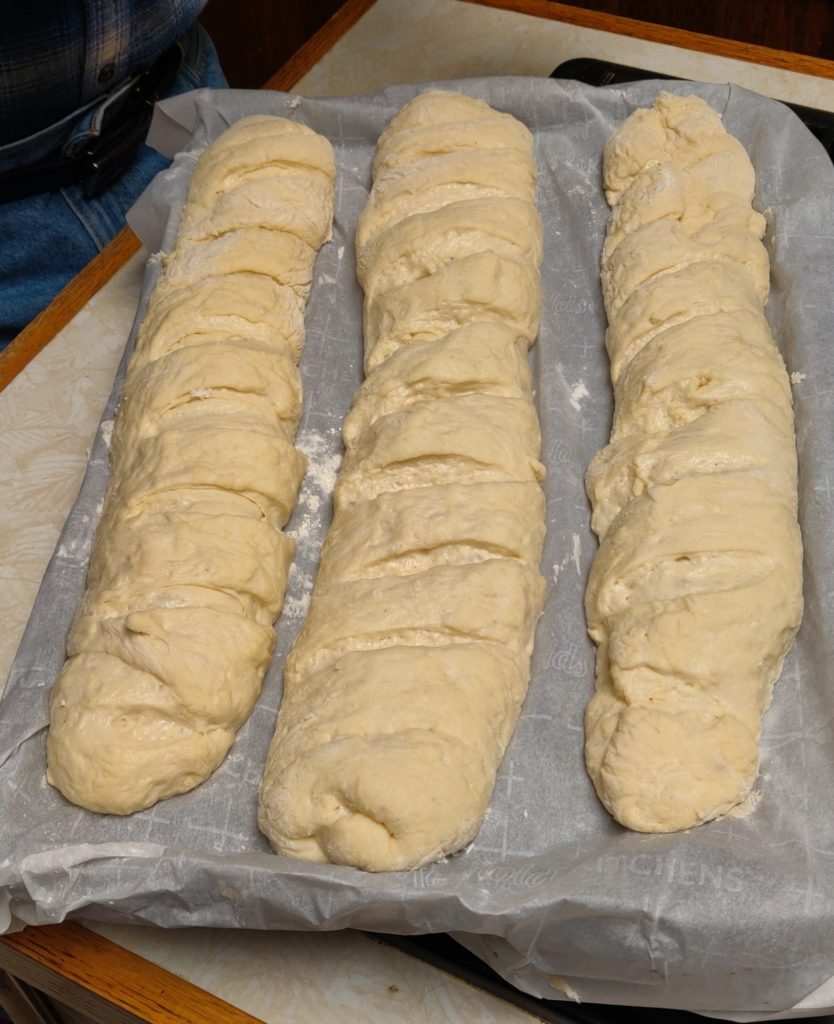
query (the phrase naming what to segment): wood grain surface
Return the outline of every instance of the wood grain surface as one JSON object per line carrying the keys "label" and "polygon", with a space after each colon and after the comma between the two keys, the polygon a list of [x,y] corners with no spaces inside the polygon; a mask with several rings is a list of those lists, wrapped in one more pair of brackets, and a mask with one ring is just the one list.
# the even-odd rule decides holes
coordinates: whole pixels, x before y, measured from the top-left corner
{"label": "wood grain surface", "polygon": [[654,42],[708,53],[829,79],[834,79],[834,61],[691,31],[660,25],[599,11],[576,7],[553,0],[465,0],[474,4],[512,11],[616,34],[639,38]]}
{"label": "wood grain surface", "polygon": [[0,969],[84,1015],[96,1024],[135,1024],[149,1020],[155,1024],[259,1024],[259,1020],[165,970],[75,923],[66,922],[58,925],[34,927],[0,938]]}
{"label": "wood grain surface", "polygon": [[322,27],[341,5],[341,0],[209,0],[198,19],[211,36],[230,88],[257,89],[286,62]]}
{"label": "wood grain surface", "polygon": [[834,55],[834,4],[829,0],[758,0],[754,3],[730,2],[726,0],[652,0],[562,0],[568,6],[592,9],[643,21],[779,49],[829,59]]}
{"label": "wood grain surface", "polygon": [[359,19],[368,10],[373,6],[374,0],[348,0],[332,16],[318,32],[302,46],[294,56],[265,83],[264,88],[285,91],[291,89],[333,46]]}

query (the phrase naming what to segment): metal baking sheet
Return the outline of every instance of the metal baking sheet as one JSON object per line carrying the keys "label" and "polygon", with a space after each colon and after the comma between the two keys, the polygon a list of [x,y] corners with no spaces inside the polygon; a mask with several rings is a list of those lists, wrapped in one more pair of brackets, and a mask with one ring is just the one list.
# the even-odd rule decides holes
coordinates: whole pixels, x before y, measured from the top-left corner
{"label": "metal baking sheet", "polygon": [[[167,145],[188,147],[145,197],[133,223],[170,245],[195,153],[241,115],[264,111],[299,119],[332,139],[339,166],[334,236],[317,261],[303,364],[306,402],[298,438],[312,465],[289,529],[299,541],[277,648],[261,699],[220,771],[199,789],[127,818],[91,814],[68,805],[44,780],[44,750],[48,692],[63,662],[66,633],[80,592],[107,477],[107,441],[123,374],[117,378],[78,498],[49,565],[0,707],[0,929],[76,916],[113,921],[271,929],[364,928],[398,933],[462,932],[513,981],[531,991],[570,989],[586,1000],[761,1015],[791,1007],[834,973],[834,823],[828,790],[834,773],[832,460],[830,434],[834,419],[834,244],[834,170],[823,149],[785,107],[735,87],[663,83],[672,92],[696,92],[717,108],[751,154],[758,176],[758,205],[767,215],[773,290],[767,311],[794,380],[806,562],[806,616],[765,723],[759,803],[754,812],[676,835],[650,836],[625,832],[598,805],[582,761],[582,712],[592,690],[594,657],[582,613],[583,588],[595,548],[583,484],[584,469],[608,436],[612,409],[597,266],[608,212],[600,186],[600,156],[606,138],[636,106],[650,104],[662,85],[653,81],[603,89],[552,80],[494,78],[446,83],[520,117],[535,133],[545,240],[543,329],[532,355],[543,434],[549,530],[543,565],[550,596],[539,628],[529,697],[501,770],[491,807],[478,839],[460,855],[413,872],[379,875],[274,857],[256,827],[257,788],[280,697],[282,663],[306,608],[340,454],[339,428],[361,375],[361,298],[354,273],[353,228],[369,191],[372,154],[379,132],[397,109],[424,86],[399,86],[365,99],[311,99],[261,92],[197,93],[179,101],[160,122]],[[158,268],[151,260],[139,316]]]}

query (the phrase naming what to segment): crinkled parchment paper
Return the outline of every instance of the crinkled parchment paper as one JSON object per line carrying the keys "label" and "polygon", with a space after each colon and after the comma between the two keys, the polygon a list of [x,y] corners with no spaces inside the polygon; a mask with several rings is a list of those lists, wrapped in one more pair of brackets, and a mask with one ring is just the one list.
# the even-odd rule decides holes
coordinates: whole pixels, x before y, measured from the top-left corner
{"label": "crinkled parchment paper", "polygon": [[[476,841],[462,854],[410,873],[377,875],[272,856],[256,825],[257,788],[280,697],[282,663],[306,609],[340,455],[339,427],[361,375],[360,293],[354,277],[353,228],[368,193],[374,142],[387,121],[420,87],[398,87],[365,99],[303,99],[275,93],[198,93],[175,102],[162,124],[166,144],[198,150],[244,113],[269,112],[303,121],[332,139],[339,165],[334,236],[316,264],[303,365],[305,402],[298,441],[312,464],[289,530],[299,541],[277,648],[260,702],[221,769],[201,788],[124,819],[85,812],[67,804],[44,780],[44,754],[48,691],[62,664],[67,630],[78,598],[107,479],[107,442],[122,375],[105,411],[82,490],[50,563],[0,708],[0,932],[23,922],[48,923],[73,915],[101,920],[270,929],[363,928],[394,932],[457,931],[520,987],[552,998],[565,983],[584,1000],[764,1014],[791,1007],[834,974],[834,695],[831,691],[834,554],[831,435],[834,419],[834,171],[824,151],[785,107],[736,88],[663,83],[667,90],[698,93],[714,105],[751,154],[758,176],[758,206],[767,214],[773,289],[768,312],[794,380],[806,559],[806,616],[766,719],[756,811],[680,834],[651,836],[625,832],[600,807],[583,767],[581,714],[593,688],[593,653],[581,611],[585,581],[596,546],[582,481],[587,464],[609,436],[611,402],[597,266],[608,212],[600,186],[600,157],[605,140],[635,106],[650,104],[661,85],[651,82],[601,90],[549,80],[493,78],[451,84],[521,118],[536,134],[540,207],[545,226],[542,335],[533,355],[546,466],[549,530],[543,565],[550,596],[539,628],[529,697],[501,770],[488,817]],[[169,245],[195,155],[182,154],[145,196],[134,224]],[[158,271],[152,259],[145,291]]]}

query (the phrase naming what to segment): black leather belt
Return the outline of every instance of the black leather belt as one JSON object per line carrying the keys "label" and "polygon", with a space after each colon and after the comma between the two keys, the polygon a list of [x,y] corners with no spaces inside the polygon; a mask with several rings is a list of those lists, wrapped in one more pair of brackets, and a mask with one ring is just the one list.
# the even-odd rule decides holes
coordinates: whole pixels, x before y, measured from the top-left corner
{"label": "black leather belt", "polygon": [[0,173],[0,203],[10,202],[73,185],[83,185],[85,198],[92,198],[107,189],[134,161],[150,125],[154,104],[166,95],[175,80],[183,55],[182,46],[177,43],[158,58],[150,68],[136,76],[112,111],[108,112],[100,134],[91,138],[87,145],[71,155],[57,153],[25,166]]}

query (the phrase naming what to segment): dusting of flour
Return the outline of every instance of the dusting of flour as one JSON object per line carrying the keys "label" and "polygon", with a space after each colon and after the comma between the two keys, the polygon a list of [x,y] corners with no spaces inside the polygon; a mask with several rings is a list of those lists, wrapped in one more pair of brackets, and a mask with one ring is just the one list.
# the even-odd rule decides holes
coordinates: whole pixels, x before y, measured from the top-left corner
{"label": "dusting of flour", "polygon": [[287,589],[282,612],[283,616],[293,620],[303,620],[307,614],[312,596],[313,580],[309,573],[303,573],[298,567],[297,563],[293,562],[290,566],[288,577]]}
{"label": "dusting of flour", "polygon": [[583,399],[590,396],[584,381],[579,380],[571,389],[569,397],[569,401],[572,407],[578,411],[581,410],[581,404]]}
{"label": "dusting of flour", "polygon": [[341,463],[341,451],[339,447],[334,453],[334,439],[338,433],[336,427],[324,434],[310,432],[297,439],[297,448],[304,453],[308,460],[307,472],[305,478],[305,492],[310,486],[314,491],[328,495],[332,493]]}
{"label": "dusting of flour", "polygon": [[571,559],[574,563],[577,575],[581,578],[582,573],[581,566],[581,540],[579,535],[573,532],[572,537],[572,552]]}
{"label": "dusting of flour", "polygon": [[341,450],[337,429],[333,428],[325,433],[305,432],[296,439],[296,446],[308,458],[307,470],[292,519],[285,532],[297,542],[296,560],[291,563],[282,615],[297,620],[305,618],[309,607],[320,546],[324,536],[326,525],[324,518],[336,481],[341,461]]}

